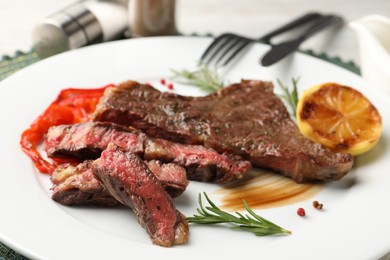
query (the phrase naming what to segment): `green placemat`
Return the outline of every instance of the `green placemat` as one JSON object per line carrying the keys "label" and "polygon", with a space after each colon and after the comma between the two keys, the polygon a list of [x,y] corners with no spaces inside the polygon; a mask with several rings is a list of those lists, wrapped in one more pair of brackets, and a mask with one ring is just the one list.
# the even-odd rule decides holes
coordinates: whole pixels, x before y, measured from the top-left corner
{"label": "green placemat", "polygon": [[14,56],[10,57],[11,56],[2,56],[0,59],[0,81],[17,71],[23,68],[40,60],[40,59],[37,54],[33,51],[25,52],[17,51]]}
{"label": "green placemat", "polygon": [[[17,51],[14,56],[2,56],[0,59],[0,81],[17,71],[23,68],[39,61],[40,59],[36,53],[32,50],[33,51],[25,52]],[[319,58],[339,66],[355,73],[359,75],[360,71],[359,67],[354,63],[352,61],[348,62],[343,62],[340,58],[336,57],[330,57],[324,53],[317,54],[310,50],[301,50],[302,53]],[[28,260],[28,258],[24,257],[0,242],[0,260]]]}
{"label": "green placemat", "polygon": [[[39,61],[40,59],[36,53],[32,50],[28,52],[17,51],[13,57],[7,56],[2,56],[0,59],[0,81],[17,71],[29,65]],[[316,57],[334,64],[360,75],[360,70],[358,66],[352,61],[346,62],[342,60],[338,57],[331,57],[324,53],[316,53],[311,50],[301,50],[300,52],[311,56]]]}
{"label": "green placemat", "polygon": [[13,250],[1,243],[0,244],[0,260],[27,260],[29,259],[17,253]]}
{"label": "green placemat", "polygon": [[361,75],[360,69],[358,65],[357,65],[352,61],[346,62],[344,61],[340,58],[336,56],[335,57],[331,57],[329,56],[325,53],[315,53],[314,51],[310,50],[300,50],[300,52],[314,57],[318,58],[336,65],[352,72],[358,75]]}

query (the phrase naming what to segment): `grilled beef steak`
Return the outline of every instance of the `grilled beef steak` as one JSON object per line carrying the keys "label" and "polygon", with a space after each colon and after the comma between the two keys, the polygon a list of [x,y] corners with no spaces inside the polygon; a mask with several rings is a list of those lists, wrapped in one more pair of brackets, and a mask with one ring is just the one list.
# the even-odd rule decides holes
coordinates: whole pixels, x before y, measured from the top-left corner
{"label": "grilled beef steak", "polygon": [[195,97],[181,96],[171,93],[162,93],[148,85],[143,85],[133,81],[129,81],[107,89],[96,110],[94,116],[94,121],[107,121],[132,126],[143,131],[149,136],[162,138],[188,144],[201,144],[221,152],[226,152],[240,155],[249,160],[255,165],[271,169],[290,177],[298,182],[309,180],[320,180],[327,181],[340,179],[351,169],[353,162],[353,157],[348,154],[335,153],[305,138],[291,119],[289,114],[283,103],[273,92],[273,85],[269,82],[244,80],[240,83],[231,85],[204,97]]}
{"label": "grilled beef steak", "polygon": [[[53,173],[51,179],[53,184],[52,191],[53,189],[52,199],[64,205],[83,205],[106,206],[116,206],[120,203],[110,195],[101,183],[96,178],[92,171],[92,160],[87,160],[77,165],[65,164],[59,166]],[[182,194],[188,185],[185,169],[175,164],[164,164],[157,160],[154,160],[147,162],[149,168],[157,178],[165,190],[174,198]]]}
{"label": "grilled beef steak", "polygon": [[157,245],[168,247],[174,244],[182,244],[187,242],[189,229],[185,216],[176,210],[173,200],[164,190],[159,181],[142,160],[134,153],[122,151],[116,144],[110,143],[106,150],[102,152],[101,157],[93,162],[93,171],[107,189],[111,195],[123,204],[132,208],[135,213],[139,223],[144,227],[151,238],[153,243]]}
{"label": "grilled beef steak", "polygon": [[92,168],[92,160],[87,160],[75,166],[67,164],[60,165],[53,173],[50,180],[53,182],[52,192],[53,190],[52,199],[64,205],[85,205],[108,206],[116,206],[120,204],[117,200],[110,195],[93,173]]}
{"label": "grilled beef steak", "polygon": [[184,192],[187,187],[189,183],[186,176],[186,170],[182,167],[173,163],[163,163],[157,160],[146,161],[146,163],[149,169],[150,169],[160,182],[165,191],[173,198],[180,196]]}
{"label": "grilled beef steak", "polygon": [[130,129],[128,127],[107,123],[98,123],[88,122],[78,124],[54,126],[49,128],[45,142],[45,149],[48,156],[55,158],[72,158],[84,160],[85,159],[94,159],[98,158],[103,150],[107,147],[110,142],[114,142],[127,151],[139,154],[143,154],[144,150],[144,143],[145,135],[139,131]]}
{"label": "grilled beef steak", "polygon": [[45,145],[46,151],[49,157],[60,157],[84,159],[96,159],[107,146],[109,142],[113,142],[125,150],[136,154],[148,161],[156,159],[166,163],[172,162],[185,168],[187,172],[187,178],[192,180],[207,181],[220,183],[224,183],[240,178],[252,167],[248,161],[244,161],[238,156],[233,156],[225,154],[219,154],[215,150],[198,145],[177,144],[169,141],[158,139],[149,138],[139,131],[130,129],[126,127],[106,122],[87,122],[78,124],[54,126],[49,129]]}
{"label": "grilled beef steak", "polygon": [[226,183],[240,178],[252,167],[248,161],[242,161],[240,157],[235,156],[228,154],[220,154],[213,150],[199,145],[185,145],[157,138],[153,139],[147,139],[145,145],[144,159],[148,160],[157,159],[166,162],[171,162],[179,165],[185,168],[190,179],[205,182],[210,181],[220,183]]}

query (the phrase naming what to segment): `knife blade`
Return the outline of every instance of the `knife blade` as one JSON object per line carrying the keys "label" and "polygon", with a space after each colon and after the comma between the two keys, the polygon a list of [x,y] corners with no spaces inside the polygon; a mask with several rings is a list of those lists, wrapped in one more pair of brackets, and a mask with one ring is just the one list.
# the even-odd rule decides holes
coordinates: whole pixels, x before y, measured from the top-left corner
{"label": "knife blade", "polygon": [[260,61],[262,66],[269,66],[279,61],[293,52],[298,49],[301,43],[303,42],[311,36],[325,28],[331,25],[339,25],[343,23],[343,19],[341,17],[333,15],[327,15],[318,19],[318,21],[310,27],[301,35],[295,39],[286,41],[276,45],[272,45],[271,49],[262,57]]}

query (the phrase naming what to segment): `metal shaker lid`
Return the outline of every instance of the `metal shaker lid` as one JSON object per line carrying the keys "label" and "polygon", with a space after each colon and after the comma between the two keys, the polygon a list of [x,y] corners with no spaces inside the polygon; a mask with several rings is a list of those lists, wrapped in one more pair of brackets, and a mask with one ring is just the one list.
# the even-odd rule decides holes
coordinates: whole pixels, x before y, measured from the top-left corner
{"label": "metal shaker lid", "polygon": [[48,17],[34,29],[32,36],[34,48],[40,57],[43,58],[68,50],[94,43],[101,42],[103,39],[103,34],[101,26],[93,13],[88,10],[82,2],[78,2],[69,6],[55,14]]}

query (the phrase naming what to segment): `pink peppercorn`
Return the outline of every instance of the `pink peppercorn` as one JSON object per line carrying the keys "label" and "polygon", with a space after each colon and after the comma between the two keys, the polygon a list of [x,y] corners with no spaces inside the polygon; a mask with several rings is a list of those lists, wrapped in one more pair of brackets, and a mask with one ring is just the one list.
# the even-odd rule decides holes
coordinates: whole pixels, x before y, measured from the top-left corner
{"label": "pink peppercorn", "polygon": [[298,215],[303,217],[304,215],[305,217],[305,210],[302,208],[298,208],[297,213]]}

